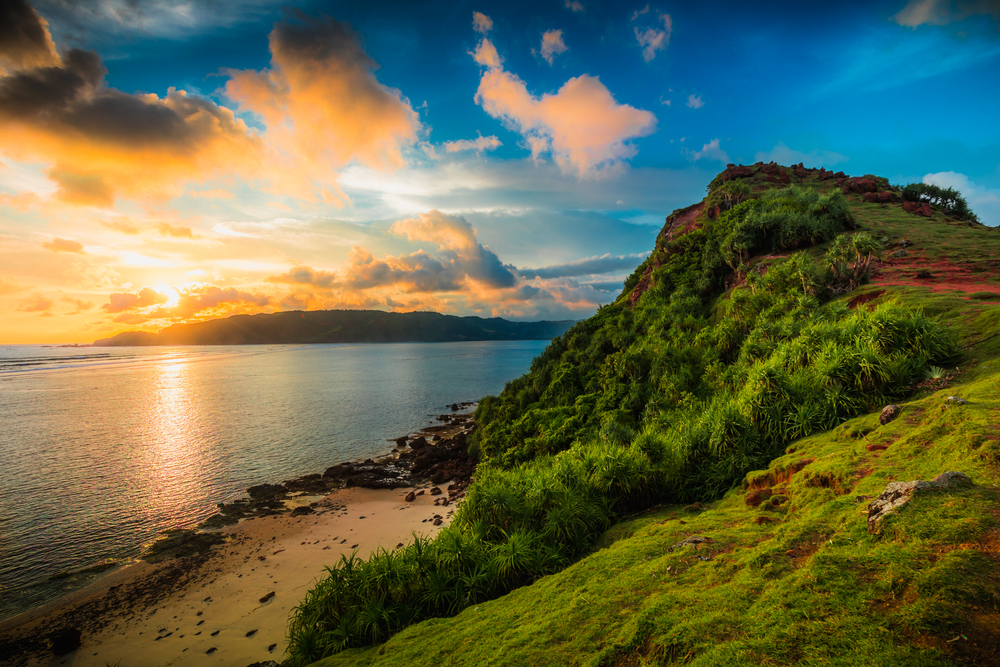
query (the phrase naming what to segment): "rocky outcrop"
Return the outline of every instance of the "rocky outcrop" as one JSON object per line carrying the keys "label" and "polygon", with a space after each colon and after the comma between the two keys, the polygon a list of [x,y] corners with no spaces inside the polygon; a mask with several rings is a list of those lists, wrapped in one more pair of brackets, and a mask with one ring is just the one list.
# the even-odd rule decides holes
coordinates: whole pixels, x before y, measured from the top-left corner
{"label": "rocky outcrop", "polygon": [[880,424],[884,425],[896,419],[899,415],[901,411],[901,407],[895,404],[891,404],[884,407],[881,412],[879,418]]}
{"label": "rocky outcrop", "polygon": [[903,209],[915,215],[926,217],[933,217],[934,212],[930,205],[925,203],[912,202],[908,201],[903,203]]}
{"label": "rocky outcrop", "polygon": [[868,513],[867,524],[869,533],[874,533],[878,531],[880,522],[888,516],[895,514],[912,500],[913,495],[919,492],[937,491],[972,485],[971,479],[963,473],[955,471],[948,471],[938,476],[932,481],[917,480],[906,482],[891,482],[879,496],[868,505]]}

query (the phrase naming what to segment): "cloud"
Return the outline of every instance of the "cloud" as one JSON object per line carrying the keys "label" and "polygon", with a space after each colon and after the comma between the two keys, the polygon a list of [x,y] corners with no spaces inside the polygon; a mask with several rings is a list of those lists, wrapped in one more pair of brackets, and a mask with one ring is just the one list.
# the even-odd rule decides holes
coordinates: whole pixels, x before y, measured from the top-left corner
{"label": "cloud", "polygon": [[318,271],[306,266],[296,266],[287,273],[275,276],[270,276],[266,279],[271,282],[298,285],[309,285],[322,288],[329,288],[339,286],[336,272]]}
{"label": "cloud", "polygon": [[469,150],[473,150],[479,153],[494,150],[503,145],[496,136],[483,137],[481,136],[474,140],[464,140],[448,141],[443,143],[444,150],[449,153]]}
{"label": "cloud", "polygon": [[584,6],[577,0],[565,0],[565,7],[576,13],[585,11]]}
{"label": "cloud", "polygon": [[545,279],[605,274],[625,270],[631,271],[637,267],[649,253],[644,252],[627,255],[614,255],[608,254],[587,258],[564,264],[534,269],[524,269],[518,271],[523,278],[541,278]]}
{"label": "cloud", "polygon": [[473,11],[473,27],[475,31],[485,35],[487,33],[493,28],[493,22],[490,17],[478,11]]}
{"label": "cloud", "polygon": [[598,78],[586,75],[569,79],[555,94],[548,93],[536,98],[529,92],[525,83],[515,74],[504,71],[500,63],[495,63],[483,74],[475,99],[492,117],[501,119],[510,129],[520,132],[531,149],[533,158],[549,151],[563,173],[574,173],[580,177],[593,177],[603,168],[612,166],[634,155],[637,150],[624,140],[649,134],[655,130],[656,117],[650,112],[618,103]]}
{"label": "cloud", "polygon": [[643,9],[639,10],[635,10],[632,15],[630,21],[634,21],[640,16],[649,13],[650,9],[650,5],[648,3]]}
{"label": "cloud", "polygon": [[108,313],[120,313],[125,311],[141,309],[165,303],[170,300],[168,296],[155,291],[154,289],[146,287],[141,289],[138,293],[134,294],[130,293],[113,293],[109,295],[109,303],[103,305],[101,309]]}
{"label": "cloud", "polygon": [[698,96],[693,94],[688,97],[686,104],[689,107],[693,109],[698,109],[704,106],[704,102],[701,96]]}
{"label": "cloud", "polygon": [[59,57],[48,30],[48,23],[24,0],[5,0],[0,6],[0,72],[58,65]]}
{"label": "cloud", "polygon": [[901,26],[915,28],[921,25],[944,25],[963,20],[971,16],[984,15],[989,15],[995,20],[1000,19],[1000,0],[909,0],[905,7],[891,18]]}
{"label": "cloud", "polygon": [[921,182],[947,188],[953,188],[959,191],[966,200],[973,212],[977,214],[983,224],[994,226],[1000,225],[1000,190],[993,190],[980,185],[972,181],[964,174],[951,171],[946,172],[928,173],[923,178]]}
{"label": "cloud", "polygon": [[780,141],[771,151],[755,153],[755,161],[768,162],[772,161],[786,165],[800,163],[807,167],[813,168],[828,167],[848,161],[848,157],[836,152],[814,150],[807,153],[792,149]]}
{"label": "cloud", "polygon": [[704,159],[718,160],[725,164],[729,163],[730,159],[728,155],[724,150],[720,148],[720,140],[717,138],[704,145],[701,150],[692,153],[692,159],[696,161]]}
{"label": "cloud", "polygon": [[84,253],[83,245],[77,241],[59,238],[57,237],[51,241],[43,243],[42,247],[54,252]]}
{"label": "cloud", "polygon": [[31,296],[21,301],[17,310],[21,312],[38,312],[49,311],[55,303],[51,300],[39,293],[36,293]]}
{"label": "cloud", "polygon": [[76,315],[88,311],[94,308],[95,304],[92,302],[88,302],[80,299],[76,299],[65,296],[61,298],[62,302],[70,304],[75,310],[67,314]]}
{"label": "cloud", "polygon": [[155,227],[161,235],[176,238],[185,238],[192,239],[194,238],[193,233],[190,227],[169,224],[165,222],[156,223]]}
{"label": "cloud", "polygon": [[513,286],[516,279],[510,268],[502,264],[497,255],[478,242],[476,231],[464,217],[448,215],[434,209],[415,218],[401,220],[391,225],[390,232],[399,236],[404,236],[411,241],[425,241],[435,244],[441,252],[442,264],[459,278],[463,275],[491,287],[500,288]]}
{"label": "cloud", "polygon": [[[642,52],[645,62],[651,62],[655,57],[657,51],[665,50],[669,44],[672,31],[672,20],[670,14],[660,14],[659,19],[664,23],[664,31],[651,27],[643,31],[636,27],[634,29],[635,34],[638,44],[643,47]],[[638,12],[633,16],[633,20],[648,9],[648,5],[642,12]]]}
{"label": "cloud", "polygon": [[549,30],[543,33],[540,52],[543,58],[547,61],[549,65],[553,64],[555,55],[561,54],[569,49],[565,44],[562,37],[562,30]]}
{"label": "cloud", "polygon": [[274,191],[343,206],[348,200],[336,185],[339,171],[354,161],[379,170],[394,169],[405,165],[402,150],[415,142],[420,125],[417,113],[399,91],[385,86],[376,79],[374,71],[378,66],[364,51],[357,35],[345,24],[326,16],[313,17],[297,12],[297,22],[278,22],[270,34],[271,68],[263,71],[227,71],[231,78],[225,85],[225,94],[243,109],[257,114],[267,127],[266,139],[277,167],[271,175]]}
{"label": "cloud", "polygon": [[[37,55],[44,51],[35,38],[24,38],[17,43],[36,43],[35,56],[22,58],[21,67],[0,77],[0,141],[5,153],[17,161],[51,165],[46,174],[59,187],[55,196],[68,203],[93,206],[110,206],[117,198],[160,199],[179,193],[181,183],[232,170],[235,164],[252,173],[258,163],[259,143],[244,123],[229,110],[209,100],[171,89],[163,99],[154,94],[128,94],[105,86],[106,69],[97,54],[70,48],[63,57]],[[4,29],[21,35],[41,33],[51,42],[46,25],[33,11],[12,17],[21,22]]]}
{"label": "cloud", "polygon": [[0,277],[0,296],[4,296],[16,293],[25,289],[14,280]]}
{"label": "cloud", "polygon": [[202,313],[207,310],[230,310],[234,307],[248,307],[256,309],[266,306],[270,304],[270,298],[265,295],[261,295],[232,288],[224,289],[213,285],[182,291],[176,307],[171,310],[171,316],[175,317],[188,318]]}
{"label": "cloud", "polygon": [[500,68],[503,62],[496,49],[490,40],[484,38],[478,44],[474,52],[470,52],[474,59],[479,65],[490,68]]}
{"label": "cloud", "polygon": [[196,198],[217,199],[234,199],[235,195],[231,192],[220,188],[209,190],[199,190],[189,191],[185,193],[188,196]]}
{"label": "cloud", "polygon": [[121,218],[111,221],[101,221],[100,224],[108,229],[127,235],[133,236],[139,234],[140,228],[130,220],[127,218]]}

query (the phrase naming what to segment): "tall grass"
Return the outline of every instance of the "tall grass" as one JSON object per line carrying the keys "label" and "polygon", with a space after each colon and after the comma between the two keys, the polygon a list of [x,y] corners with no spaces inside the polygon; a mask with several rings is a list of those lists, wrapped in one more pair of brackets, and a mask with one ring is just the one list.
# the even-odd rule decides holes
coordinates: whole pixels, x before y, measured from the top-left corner
{"label": "tall grass", "polygon": [[743,284],[724,296],[724,285],[755,253],[802,247],[830,238],[853,222],[840,194],[824,198],[794,190],[738,204],[687,238],[660,248],[655,287],[632,309],[624,299],[568,331],[533,362],[530,372],[479,404],[475,446],[482,459],[473,484],[451,525],[432,540],[417,538],[403,549],[377,552],[367,559],[344,557],[297,607],[289,623],[289,665],[303,665],[340,650],[379,642],[413,622],[449,614],[520,587],[581,557],[616,518],[655,504],[718,497],[751,470],[762,468],[792,440],[834,427],[844,420],[904,395],[934,363],[949,364],[959,353],[951,334],[931,319],[891,303],[852,312],[831,298],[847,282],[864,280],[875,242],[864,234],[840,243],[818,262],[801,254],[769,264],[765,271],[745,269]]}

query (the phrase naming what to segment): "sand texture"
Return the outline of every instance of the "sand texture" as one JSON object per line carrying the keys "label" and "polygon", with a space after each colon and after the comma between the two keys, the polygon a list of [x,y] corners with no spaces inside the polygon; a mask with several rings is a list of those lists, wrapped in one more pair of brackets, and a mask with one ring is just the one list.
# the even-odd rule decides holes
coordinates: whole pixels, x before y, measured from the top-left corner
{"label": "sand texture", "polygon": [[[123,667],[174,665],[237,666],[284,658],[286,619],[327,565],[337,564],[341,555],[356,551],[364,557],[379,547],[391,549],[412,539],[412,532],[429,537],[440,529],[431,523],[436,514],[448,520],[449,508],[433,506],[434,498],[427,492],[408,503],[403,499],[411,489],[379,490],[352,488],[334,492],[314,505],[316,513],[293,518],[289,513],[248,520],[224,530],[230,540],[202,555],[168,561],[155,566],[144,564],[130,567],[76,597],[38,615],[12,628],[9,621],[0,646],[18,654],[0,656],[3,665],[61,665],[84,667],[119,664]],[[54,657],[47,636],[63,626],[78,627],[82,633],[82,647],[62,657]]]}

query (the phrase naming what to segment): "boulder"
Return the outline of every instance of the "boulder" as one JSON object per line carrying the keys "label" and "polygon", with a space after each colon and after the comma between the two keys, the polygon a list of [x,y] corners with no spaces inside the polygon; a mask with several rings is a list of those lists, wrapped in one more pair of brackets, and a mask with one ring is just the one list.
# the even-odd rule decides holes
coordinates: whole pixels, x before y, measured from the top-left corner
{"label": "boulder", "polygon": [[408,502],[413,502],[415,499],[416,495],[415,493],[411,491],[405,497],[405,501]]}
{"label": "boulder", "polygon": [[880,424],[884,425],[896,419],[901,412],[901,407],[895,404],[891,404],[884,407],[881,412],[879,418]]}
{"label": "boulder", "polygon": [[971,479],[963,473],[955,471],[949,471],[937,476],[933,481],[916,480],[908,482],[890,482],[882,493],[868,505],[868,514],[867,523],[869,533],[877,532],[879,523],[886,517],[896,513],[903,507],[910,502],[914,493],[956,488],[973,484]]}
{"label": "boulder", "polygon": [[430,495],[434,495],[434,496],[442,494],[442,490],[438,487],[436,486],[430,489]]}
{"label": "boulder", "polygon": [[282,497],[287,493],[286,487],[280,484],[263,484],[250,487],[246,490],[251,499],[266,499]]}
{"label": "boulder", "polygon": [[407,439],[406,437],[400,437],[395,439],[395,442],[397,446],[402,447],[406,445]]}
{"label": "boulder", "polygon": [[923,269],[925,270],[918,270],[915,277],[918,279],[930,279],[934,276],[929,270]]}
{"label": "boulder", "polygon": [[428,446],[428,443],[425,437],[421,436],[409,442],[409,445],[412,449],[417,450],[422,449]]}

